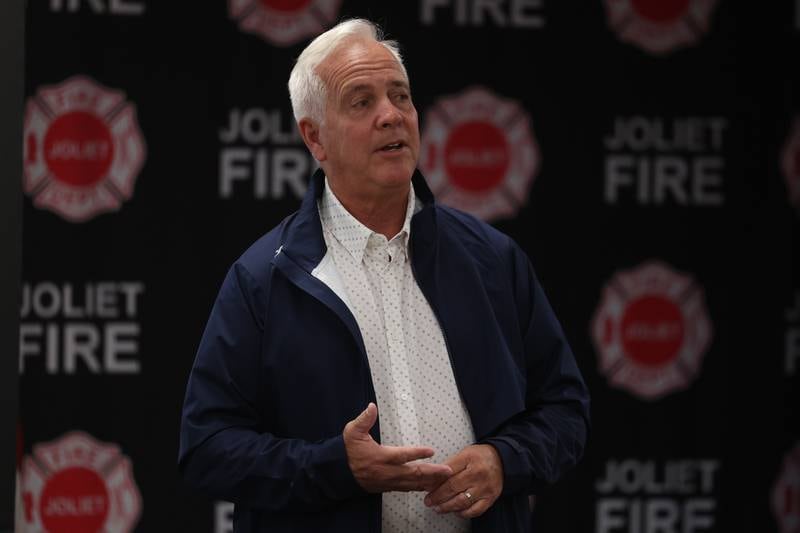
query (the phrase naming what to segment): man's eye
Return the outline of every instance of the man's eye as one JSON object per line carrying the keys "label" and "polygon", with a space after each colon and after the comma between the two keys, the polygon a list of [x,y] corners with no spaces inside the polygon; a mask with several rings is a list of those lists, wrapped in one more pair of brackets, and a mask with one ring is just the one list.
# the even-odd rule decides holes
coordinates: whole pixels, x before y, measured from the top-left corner
{"label": "man's eye", "polygon": [[366,108],[369,102],[367,99],[360,99],[362,100],[357,100],[353,105],[353,107],[358,108]]}

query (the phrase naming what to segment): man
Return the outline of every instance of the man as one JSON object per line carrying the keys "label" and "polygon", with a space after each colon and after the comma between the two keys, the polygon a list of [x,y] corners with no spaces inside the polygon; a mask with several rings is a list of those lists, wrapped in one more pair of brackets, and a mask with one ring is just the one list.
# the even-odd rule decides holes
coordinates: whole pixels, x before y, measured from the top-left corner
{"label": "man", "polygon": [[350,19],[318,37],[301,54],[288,82],[292,104],[303,140],[320,165],[300,209],[248,249],[229,270],[211,314],[189,381],[183,413],[179,463],[187,482],[219,498],[235,502],[235,531],[392,532],[520,532],[529,530],[528,494],[557,479],[581,457],[588,425],[588,394],[563,334],[523,252],[509,238],[470,216],[435,204],[416,166],[419,148],[418,122],[405,69],[394,42],[380,41],[375,27],[367,21]]}

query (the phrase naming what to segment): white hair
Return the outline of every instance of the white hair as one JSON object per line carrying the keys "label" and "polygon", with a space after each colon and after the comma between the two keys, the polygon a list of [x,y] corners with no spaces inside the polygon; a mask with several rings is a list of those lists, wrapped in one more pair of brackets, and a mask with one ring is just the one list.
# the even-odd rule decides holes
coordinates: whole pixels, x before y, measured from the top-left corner
{"label": "white hair", "polygon": [[408,76],[404,66],[397,41],[384,40],[382,30],[375,24],[364,19],[351,19],[342,22],[316,37],[300,54],[290,74],[288,86],[294,117],[297,122],[304,118],[310,118],[319,124],[323,122],[327,94],[325,84],[316,71],[318,67],[345,39],[356,39],[377,42],[390,51],[397,61],[406,80]]}

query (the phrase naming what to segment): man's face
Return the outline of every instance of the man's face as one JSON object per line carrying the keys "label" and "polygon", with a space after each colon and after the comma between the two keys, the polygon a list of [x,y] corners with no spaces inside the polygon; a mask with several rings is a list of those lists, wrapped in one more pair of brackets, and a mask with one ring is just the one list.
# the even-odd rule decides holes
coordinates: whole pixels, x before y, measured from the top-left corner
{"label": "man's face", "polygon": [[311,149],[321,163],[338,194],[377,198],[393,192],[406,191],[418,159],[419,145],[418,116],[411,99],[409,84],[394,56],[379,43],[356,41],[334,51],[319,67],[318,72],[327,88],[327,98],[324,122],[319,128],[319,146]]}

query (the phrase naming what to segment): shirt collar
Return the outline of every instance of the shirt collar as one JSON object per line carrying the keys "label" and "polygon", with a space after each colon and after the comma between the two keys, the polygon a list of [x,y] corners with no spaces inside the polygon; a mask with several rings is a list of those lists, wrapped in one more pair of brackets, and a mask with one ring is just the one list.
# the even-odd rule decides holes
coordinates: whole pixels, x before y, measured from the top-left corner
{"label": "shirt collar", "polygon": [[[359,264],[362,260],[364,253],[372,235],[378,235],[359,221],[348,211],[344,207],[331,189],[326,176],[323,193],[318,203],[319,213],[323,228],[331,234],[353,257]],[[402,251],[407,255],[408,241],[410,236],[412,216],[422,208],[417,203],[413,184],[410,184],[409,194],[404,222],[400,232],[389,241],[400,239]]]}

